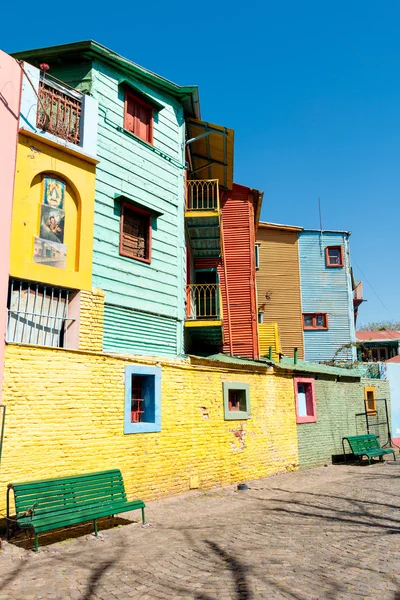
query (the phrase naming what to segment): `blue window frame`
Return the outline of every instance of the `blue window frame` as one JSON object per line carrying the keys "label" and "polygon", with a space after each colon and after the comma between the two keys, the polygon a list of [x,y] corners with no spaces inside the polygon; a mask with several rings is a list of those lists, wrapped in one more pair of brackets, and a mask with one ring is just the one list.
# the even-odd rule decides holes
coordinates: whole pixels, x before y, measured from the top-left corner
{"label": "blue window frame", "polygon": [[161,431],[161,367],[152,367],[132,365],[125,368],[125,398],[124,421],[124,434],[137,433],[144,433],[157,432]]}

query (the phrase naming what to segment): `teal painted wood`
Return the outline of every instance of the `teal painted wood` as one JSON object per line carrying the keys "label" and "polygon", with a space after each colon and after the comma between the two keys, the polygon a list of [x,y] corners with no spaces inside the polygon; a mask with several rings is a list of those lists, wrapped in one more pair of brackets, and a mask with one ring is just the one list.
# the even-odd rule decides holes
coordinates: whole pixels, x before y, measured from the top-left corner
{"label": "teal painted wood", "polygon": [[[183,350],[185,244],[184,235],[184,169],[183,156],[184,130],[183,109],[175,99],[130,78],[130,83],[162,104],[165,108],[155,113],[154,128],[154,148],[124,130],[124,92],[120,82],[128,76],[94,60],[92,67],[91,92],[99,102],[98,155],[100,162],[97,166],[93,268],[93,285],[105,291],[104,351],[171,356],[180,354]],[[153,220],[151,264],[147,264],[119,255],[120,201],[114,197],[119,193],[147,208],[163,213]]]}
{"label": "teal painted wood", "polygon": [[178,343],[177,337],[178,333],[176,319],[169,319],[135,310],[105,304],[104,316],[104,331],[103,348],[104,352],[123,353],[129,353],[141,355],[170,356],[175,354]]}
{"label": "teal painted wood", "polygon": [[[335,356],[336,352],[345,345],[355,342],[355,332],[353,306],[353,299],[351,285],[348,233],[306,231],[299,232],[299,242],[302,308],[303,313],[328,313],[329,330],[304,330],[305,360],[318,362],[332,360]],[[330,246],[339,246],[343,246],[344,258],[344,266],[340,268],[332,268],[326,267],[325,258],[325,247]],[[356,361],[356,351],[354,346],[340,352],[336,358],[348,361]]]}

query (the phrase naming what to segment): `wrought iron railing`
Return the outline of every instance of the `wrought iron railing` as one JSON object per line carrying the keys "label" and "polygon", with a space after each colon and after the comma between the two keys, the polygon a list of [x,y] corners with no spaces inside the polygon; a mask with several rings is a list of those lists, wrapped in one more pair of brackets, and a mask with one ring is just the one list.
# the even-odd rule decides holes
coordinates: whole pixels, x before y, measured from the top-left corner
{"label": "wrought iron railing", "polygon": [[187,319],[192,320],[213,319],[217,320],[221,318],[220,284],[189,284],[187,287]]}
{"label": "wrought iron railing", "polygon": [[67,88],[47,76],[39,81],[39,99],[37,109],[37,127],[75,144],[79,145],[80,141],[80,124],[82,104],[82,95],[75,90]]}
{"label": "wrought iron railing", "polygon": [[186,183],[186,207],[188,211],[215,211],[219,210],[219,183],[217,179],[212,180],[188,180]]}

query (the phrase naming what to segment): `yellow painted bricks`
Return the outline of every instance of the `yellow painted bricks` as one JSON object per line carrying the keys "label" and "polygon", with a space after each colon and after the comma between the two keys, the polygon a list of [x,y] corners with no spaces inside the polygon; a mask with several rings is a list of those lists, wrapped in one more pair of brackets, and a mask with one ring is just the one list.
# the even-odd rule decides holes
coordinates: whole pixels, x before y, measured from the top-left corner
{"label": "yellow painted bricks", "polygon": [[[81,473],[119,467],[123,472],[128,494],[145,500],[186,491],[194,481],[203,489],[261,477],[297,467],[298,454],[292,377],[271,372],[265,367],[214,364],[204,359],[193,364],[188,360],[163,360],[113,356],[94,352],[9,344],[6,349],[5,380],[3,398],[7,411],[0,479],[0,510],[4,511],[6,484],[13,482]],[[124,434],[124,367],[133,364],[161,365],[162,369],[161,411],[163,428],[160,433]],[[223,407],[223,382],[238,382],[250,384],[251,418],[241,421],[225,421]],[[85,301],[96,303],[96,292],[91,299]]]}

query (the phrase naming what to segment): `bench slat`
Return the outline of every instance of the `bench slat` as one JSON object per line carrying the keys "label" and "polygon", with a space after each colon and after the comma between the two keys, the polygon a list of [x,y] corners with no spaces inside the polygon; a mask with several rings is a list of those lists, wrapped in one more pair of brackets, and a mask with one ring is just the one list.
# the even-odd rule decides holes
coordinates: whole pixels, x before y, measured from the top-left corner
{"label": "bench slat", "polygon": [[89,488],[86,492],[83,488],[76,491],[72,488],[56,491],[58,492],[49,492],[45,494],[36,495],[32,494],[27,497],[21,498],[17,496],[16,501],[17,512],[22,512],[33,506],[34,503],[39,504],[41,508],[49,508],[70,503],[82,502],[91,498],[102,497],[109,498],[126,497],[125,491],[123,485],[109,487],[101,486],[98,488]]}
{"label": "bench slat", "polygon": [[114,470],[109,470],[68,476],[60,478],[53,478],[29,481],[30,482],[19,482],[12,484],[14,488],[15,487],[23,488],[24,487],[30,487],[33,485],[48,484],[49,487],[53,482],[56,486],[58,483],[84,480],[89,481],[92,479],[98,480],[104,476],[108,481],[113,475],[122,480],[122,475],[120,469],[112,469]]}

